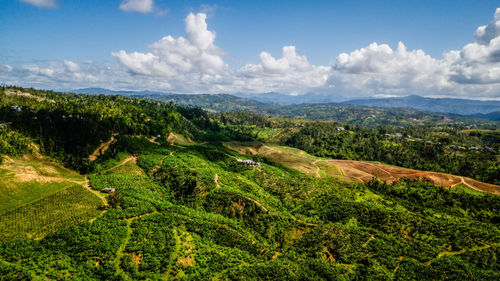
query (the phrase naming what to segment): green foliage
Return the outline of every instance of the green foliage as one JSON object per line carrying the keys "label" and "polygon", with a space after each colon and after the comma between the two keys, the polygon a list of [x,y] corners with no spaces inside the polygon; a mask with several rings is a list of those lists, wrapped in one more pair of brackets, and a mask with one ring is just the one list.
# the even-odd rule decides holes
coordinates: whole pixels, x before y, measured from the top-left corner
{"label": "green foliage", "polygon": [[[14,156],[21,155],[27,153],[33,152],[32,140],[29,138],[8,128],[4,127],[0,127],[0,154],[4,154]],[[2,162],[0,156],[0,164]]]}

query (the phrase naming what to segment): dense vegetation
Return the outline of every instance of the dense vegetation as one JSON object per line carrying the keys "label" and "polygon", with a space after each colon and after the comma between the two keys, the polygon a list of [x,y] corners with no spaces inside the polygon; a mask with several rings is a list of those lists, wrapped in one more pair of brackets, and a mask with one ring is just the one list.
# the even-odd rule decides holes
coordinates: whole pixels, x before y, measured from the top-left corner
{"label": "dense vegetation", "polygon": [[[0,225],[9,235],[0,236],[0,280],[173,280],[276,280],[500,280],[500,197],[475,191],[461,185],[446,190],[427,182],[409,181],[387,184],[375,180],[366,184],[341,182],[332,178],[315,178],[257,157],[251,159],[262,163],[259,167],[243,165],[237,160],[252,158],[224,148],[219,141],[234,139],[248,140],[261,139],[284,141],[319,155],[334,156],[357,157],[369,155],[370,144],[374,155],[385,145],[411,147],[403,139],[379,137],[383,133],[395,134],[398,128],[370,129],[353,126],[338,130],[339,124],[286,119],[276,119],[244,113],[210,115],[200,109],[114,96],[66,95],[42,91],[18,89],[31,95],[0,94],[0,120],[13,123],[6,128],[19,136],[4,142],[15,148],[16,139],[31,141],[23,147],[39,146],[39,151],[87,174],[91,188],[97,191],[112,187],[117,191],[106,196],[106,207],[101,207],[100,200],[87,189],[74,185],[20,209],[10,210],[8,215],[0,214]],[[490,131],[469,131],[461,133],[451,129],[447,136],[450,144],[460,141],[464,145],[496,143],[496,135]],[[88,156],[103,142],[108,141],[113,135],[115,139],[96,161],[90,161]],[[409,129],[412,135],[429,138],[425,130]],[[41,210],[60,210],[60,224],[52,211],[49,217]],[[79,209],[76,198],[88,198],[90,203]],[[68,216],[70,209],[81,210],[81,216]],[[190,141],[173,141],[181,134]],[[423,146],[422,149],[438,149],[439,145]],[[448,147],[442,145],[443,153],[448,153]],[[41,234],[34,237],[26,234],[34,232]],[[44,228],[41,222],[53,222]]]}
{"label": "dense vegetation", "polygon": [[157,146],[140,139],[130,137],[129,142],[136,141],[133,151],[144,174],[132,175],[127,172],[94,174],[90,176],[91,184],[97,190],[107,187],[117,188],[117,192],[108,198],[110,204],[106,213],[91,223],[78,224],[51,234],[39,241],[19,240],[4,242],[0,248],[0,271],[6,280],[32,276],[59,279],[63,278],[114,280],[173,279],[204,280],[212,278],[244,280],[280,279],[291,280],[325,279],[332,280],[381,280],[394,279],[433,280],[470,279],[491,280],[500,278],[500,269],[496,261],[499,254],[500,232],[498,228],[500,204],[500,198],[463,189],[445,190],[424,182],[402,182],[391,185],[374,182],[367,184],[347,184],[331,179],[315,179],[285,168],[264,163],[261,168],[251,168],[239,165],[235,158],[239,156],[218,146]]}

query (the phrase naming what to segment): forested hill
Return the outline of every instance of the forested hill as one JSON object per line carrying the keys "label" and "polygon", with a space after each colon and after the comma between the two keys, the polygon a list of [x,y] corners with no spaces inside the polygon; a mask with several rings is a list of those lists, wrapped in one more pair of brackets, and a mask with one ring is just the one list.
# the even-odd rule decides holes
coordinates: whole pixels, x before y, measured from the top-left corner
{"label": "forested hill", "polygon": [[63,94],[50,91],[43,91],[11,87],[0,87],[0,121],[4,128],[9,128],[32,139],[38,146],[42,153],[57,159],[69,166],[83,172],[91,170],[93,163],[87,158],[101,143],[109,140],[112,136],[124,134],[135,135],[164,135],[174,131],[195,139],[207,139],[222,138],[220,129],[215,123],[211,122],[206,112],[198,108],[180,106],[170,103],[164,103],[143,99],[133,99],[120,96]]}
{"label": "forested hill", "polygon": [[270,108],[274,108],[274,106],[262,103],[254,100],[242,98],[227,94],[196,94],[191,95],[181,94],[164,94],[160,95],[156,94],[141,94],[130,95],[133,97],[144,98],[167,102],[172,102],[180,105],[189,106],[195,106],[214,111],[247,111],[254,112],[265,111]]}
{"label": "forested hill", "polygon": [[[116,95],[121,95],[130,97],[145,98],[166,102],[172,102],[179,105],[199,107],[209,111],[225,112],[232,111],[242,111],[291,118],[299,118],[315,120],[326,120],[366,126],[391,125],[402,126],[408,126],[434,123],[445,124],[482,125],[486,128],[495,128],[499,126],[493,116],[487,115],[462,116],[464,115],[431,112],[434,108],[427,105],[433,102],[426,98],[426,104],[421,106],[417,109],[413,108],[412,102],[390,106],[385,104],[368,106],[343,103],[333,103],[323,95],[307,95],[308,99],[300,100],[305,96],[291,96],[275,93],[269,93],[254,95],[236,94],[238,95],[222,94],[177,94],[143,91],[115,91],[98,88],[87,88],[74,91],[78,93]],[[475,104],[469,104],[468,108],[475,108]],[[492,107],[480,102],[480,106]],[[494,122],[484,122],[485,118]],[[441,104],[441,100],[436,100],[437,104]],[[287,103],[282,101],[287,100],[291,101]],[[468,111],[460,111],[461,114]],[[441,106],[446,107],[447,103]],[[423,99],[418,96],[418,100]]]}
{"label": "forested hill", "polygon": [[478,113],[476,114],[470,115],[470,117],[479,118],[485,119],[493,121],[500,121],[500,111],[497,111],[493,112],[485,114]]}

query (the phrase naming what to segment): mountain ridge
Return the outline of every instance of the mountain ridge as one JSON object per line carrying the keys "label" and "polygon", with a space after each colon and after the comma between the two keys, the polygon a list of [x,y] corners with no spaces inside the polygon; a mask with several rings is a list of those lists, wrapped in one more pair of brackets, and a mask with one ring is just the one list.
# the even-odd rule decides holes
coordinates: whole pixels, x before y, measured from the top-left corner
{"label": "mountain ridge", "polygon": [[366,106],[389,107],[393,108],[396,107],[411,108],[428,111],[443,113],[451,113],[463,115],[470,115],[478,113],[486,114],[491,112],[500,111],[500,101],[492,101],[494,100],[487,101],[467,99],[451,98],[436,98],[424,97],[417,95],[410,95],[403,97],[379,98],[355,99],[342,102],[344,104],[352,104]]}

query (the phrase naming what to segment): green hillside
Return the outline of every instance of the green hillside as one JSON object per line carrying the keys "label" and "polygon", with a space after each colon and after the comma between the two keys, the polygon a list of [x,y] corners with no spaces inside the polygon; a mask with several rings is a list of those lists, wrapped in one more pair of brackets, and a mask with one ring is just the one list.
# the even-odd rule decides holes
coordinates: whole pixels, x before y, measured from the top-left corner
{"label": "green hillside", "polygon": [[140,94],[131,96],[135,97],[144,98],[166,102],[173,102],[173,103],[185,106],[195,106],[214,111],[244,111],[257,112],[265,108],[273,108],[273,106],[268,104],[262,103],[254,100],[242,98],[227,94],[194,94],[190,95],[184,94]]}
{"label": "green hillside", "polygon": [[[0,254],[0,280],[496,280],[500,278],[500,196],[476,191],[463,184],[444,189],[429,181],[401,179],[392,183],[375,180],[363,182],[347,181],[347,169],[328,164],[334,152],[347,156],[369,155],[357,147],[379,150],[379,142],[354,142],[372,138],[373,129],[331,123],[267,117],[253,114],[230,115],[210,114],[200,109],[147,100],[110,96],[70,95],[19,88],[23,95],[0,94],[0,117],[8,133],[0,135],[1,169],[0,194],[14,194],[20,199],[0,201]],[[493,141],[495,133],[490,131],[468,131],[455,135],[450,128],[449,141],[485,146]],[[276,142],[289,140],[295,136],[294,148],[270,143],[265,153],[253,153],[262,138]],[[30,185],[15,185],[23,180],[15,174],[29,172],[35,176]],[[469,151],[478,155],[474,166],[487,154],[494,158],[497,152]],[[428,154],[450,152],[448,147],[440,152],[434,145],[426,150]],[[383,143],[404,147],[402,141],[392,138]],[[497,180],[496,171],[479,173]],[[249,144],[239,150],[227,144],[243,144]],[[334,178],[337,173],[346,173],[346,178]],[[398,129],[387,127],[388,133],[395,134]],[[116,189],[111,193],[101,193],[106,188]],[[312,156],[299,149],[303,145]]]}
{"label": "green hillside", "polygon": [[[126,142],[135,142],[134,149],[127,152],[137,156],[137,164],[145,173],[139,174],[127,173],[126,169],[119,173],[96,173],[89,176],[93,189],[116,188],[117,192],[109,196],[110,207],[96,221],[76,225],[49,235],[39,241],[20,240],[3,243],[0,252],[3,275],[9,277],[34,275],[43,278],[63,278],[70,273],[72,279],[138,280],[143,279],[277,279],[381,279],[414,279],[425,275],[429,279],[467,279],[472,276],[485,280],[499,278],[499,269],[495,262],[498,251],[500,231],[497,224],[500,199],[496,196],[465,192],[461,189],[445,190],[425,182],[402,182],[390,185],[374,182],[366,184],[346,183],[329,178],[315,178],[275,164],[265,163],[258,169],[237,163],[237,158],[247,158],[217,145],[159,146],[144,140],[129,137]],[[56,268],[48,261],[65,260]],[[136,170],[132,164],[129,171]]]}

